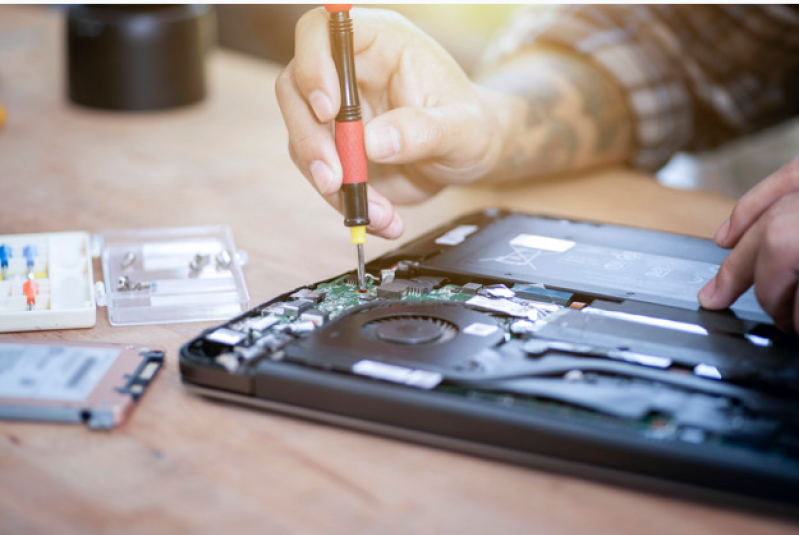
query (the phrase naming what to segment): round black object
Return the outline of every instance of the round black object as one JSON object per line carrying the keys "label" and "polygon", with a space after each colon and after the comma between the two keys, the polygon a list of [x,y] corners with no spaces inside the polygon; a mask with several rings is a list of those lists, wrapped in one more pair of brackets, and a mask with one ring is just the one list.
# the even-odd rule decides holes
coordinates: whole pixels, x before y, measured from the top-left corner
{"label": "round black object", "polygon": [[434,342],[442,338],[447,327],[452,328],[438,318],[422,316],[394,316],[378,322],[374,334],[381,340],[394,343],[412,345],[424,344]]}
{"label": "round black object", "polygon": [[503,341],[505,332],[491,316],[465,307],[463,303],[446,301],[390,301],[373,302],[353,309],[283,349],[287,360],[328,368],[348,370],[359,361],[364,359],[435,371],[453,370],[467,365],[472,356]]}
{"label": "round black object", "polygon": [[87,5],[69,7],[67,19],[67,66],[69,99],[75,103],[96,108],[125,111],[157,110],[200,102],[205,96],[205,58],[212,35],[212,9],[206,5]]}

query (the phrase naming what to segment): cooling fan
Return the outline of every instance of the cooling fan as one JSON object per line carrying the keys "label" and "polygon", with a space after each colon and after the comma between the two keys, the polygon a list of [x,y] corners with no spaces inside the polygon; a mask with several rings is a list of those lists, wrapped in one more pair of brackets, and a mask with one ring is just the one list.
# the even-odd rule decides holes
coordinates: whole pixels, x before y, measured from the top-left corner
{"label": "cooling fan", "polygon": [[414,314],[393,314],[370,321],[362,326],[361,331],[365,338],[395,344],[414,346],[429,344],[440,344],[452,339],[459,332],[457,327],[448,321],[437,316]]}
{"label": "cooling fan", "polygon": [[358,361],[366,359],[445,373],[449,371],[463,369],[474,355],[487,348],[495,346],[504,339],[504,331],[492,316],[465,307],[461,304],[442,301],[408,302],[402,300],[367,304],[357,308],[304,338],[286,347],[285,359],[319,367],[347,370]]}

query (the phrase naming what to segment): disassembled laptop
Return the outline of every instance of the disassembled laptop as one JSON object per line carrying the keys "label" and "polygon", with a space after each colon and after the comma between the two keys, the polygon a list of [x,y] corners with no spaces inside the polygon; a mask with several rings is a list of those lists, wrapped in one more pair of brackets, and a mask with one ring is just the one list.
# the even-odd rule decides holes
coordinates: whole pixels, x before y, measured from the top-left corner
{"label": "disassembled laptop", "polygon": [[[751,295],[740,301],[736,312],[712,313],[689,303],[722,255],[700,261],[714,246],[703,240],[612,226],[595,225],[488,211],[471,215],[368,264],[367,289],[360,292],[353,272],[290,292],[192,340],[180,353],[184,381],[208,394],[244,402],[260,400],[272,408],[368,429],[371,422],[390,435],[385,426],[511,451],[559,458],[730,491],[796,502],[799,477],[799,348],[795,336],[781,333],[768,322]],[[723,484],[723,466],[734,466],[739,475],[750,469],[752,477],[738,486]],[[548,442],[545,434],[559,425],[563,435]],[[603,279],[582,277],[593,270],[611,274]],[[488,455],[518,461],[511,455],[495,452]],[[646,467],[646,458],[663,467]],[[635,456],[615,460],[627,450]],[[663,249],[669,257],[650,252]]]}

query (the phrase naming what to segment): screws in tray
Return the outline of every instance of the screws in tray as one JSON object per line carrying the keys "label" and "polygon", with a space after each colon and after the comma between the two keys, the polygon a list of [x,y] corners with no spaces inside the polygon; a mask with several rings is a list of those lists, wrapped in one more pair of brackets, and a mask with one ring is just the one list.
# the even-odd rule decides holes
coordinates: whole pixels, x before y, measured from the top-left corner
{"label": "screws in tray", "polygon": [[232,261],[232,257],[229,251],[224,250],[219,253],[215,257],[218,270],[226,269],[230,269]]}
{"label": "screws in tray", "polygon": [[152,282],[141,281],[134,283],[131,282],[128,276],[123,275],[118,278],[117,283],[117,291],[134,291],[151,289],[154,285]]}
{"label": "screws in tray", "polygon": [[204,255],[197,253],[193,258],[189,264],[189,267],[192,271],[197,272],[201,271],[205,266],[209,264],[210,260],[210,255]]}
{"label": "screws in tray", "polygon": [[127,252],[123,257],[121,263],[121,268],[126,269],[132,266],[136,259],[136,254],[132,252]]}
{"label": "screws in tray", "polygon": [[[190,270],[196,274],[200,272],[206,266],[210,265],[212,258],[211,254],[202,254],[198,253],[193,258],[189,264]],[[213,257],[218,271],[227,270],[231,268],[233,258],[230,252],[224,249]]]}

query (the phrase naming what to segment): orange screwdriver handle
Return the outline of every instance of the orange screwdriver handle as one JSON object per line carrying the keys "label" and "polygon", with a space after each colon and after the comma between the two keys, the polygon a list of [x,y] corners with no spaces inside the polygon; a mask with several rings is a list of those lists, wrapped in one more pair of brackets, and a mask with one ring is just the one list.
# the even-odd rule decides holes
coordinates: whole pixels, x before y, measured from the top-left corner
{"label": "orange screwdriver handle", "polygon": [[367,180],[367,161],[364,144],[364,129],[362,121],[337,122],[335,126],[335,142],[341,163],[343,172],[343,183],[348,184],[365,183]]}
{"label": "orange screwdriver handle", "polygon": [[352,4],[323,4],[327,12],[332,14],[333,13],[346,12],[352,10]]}

